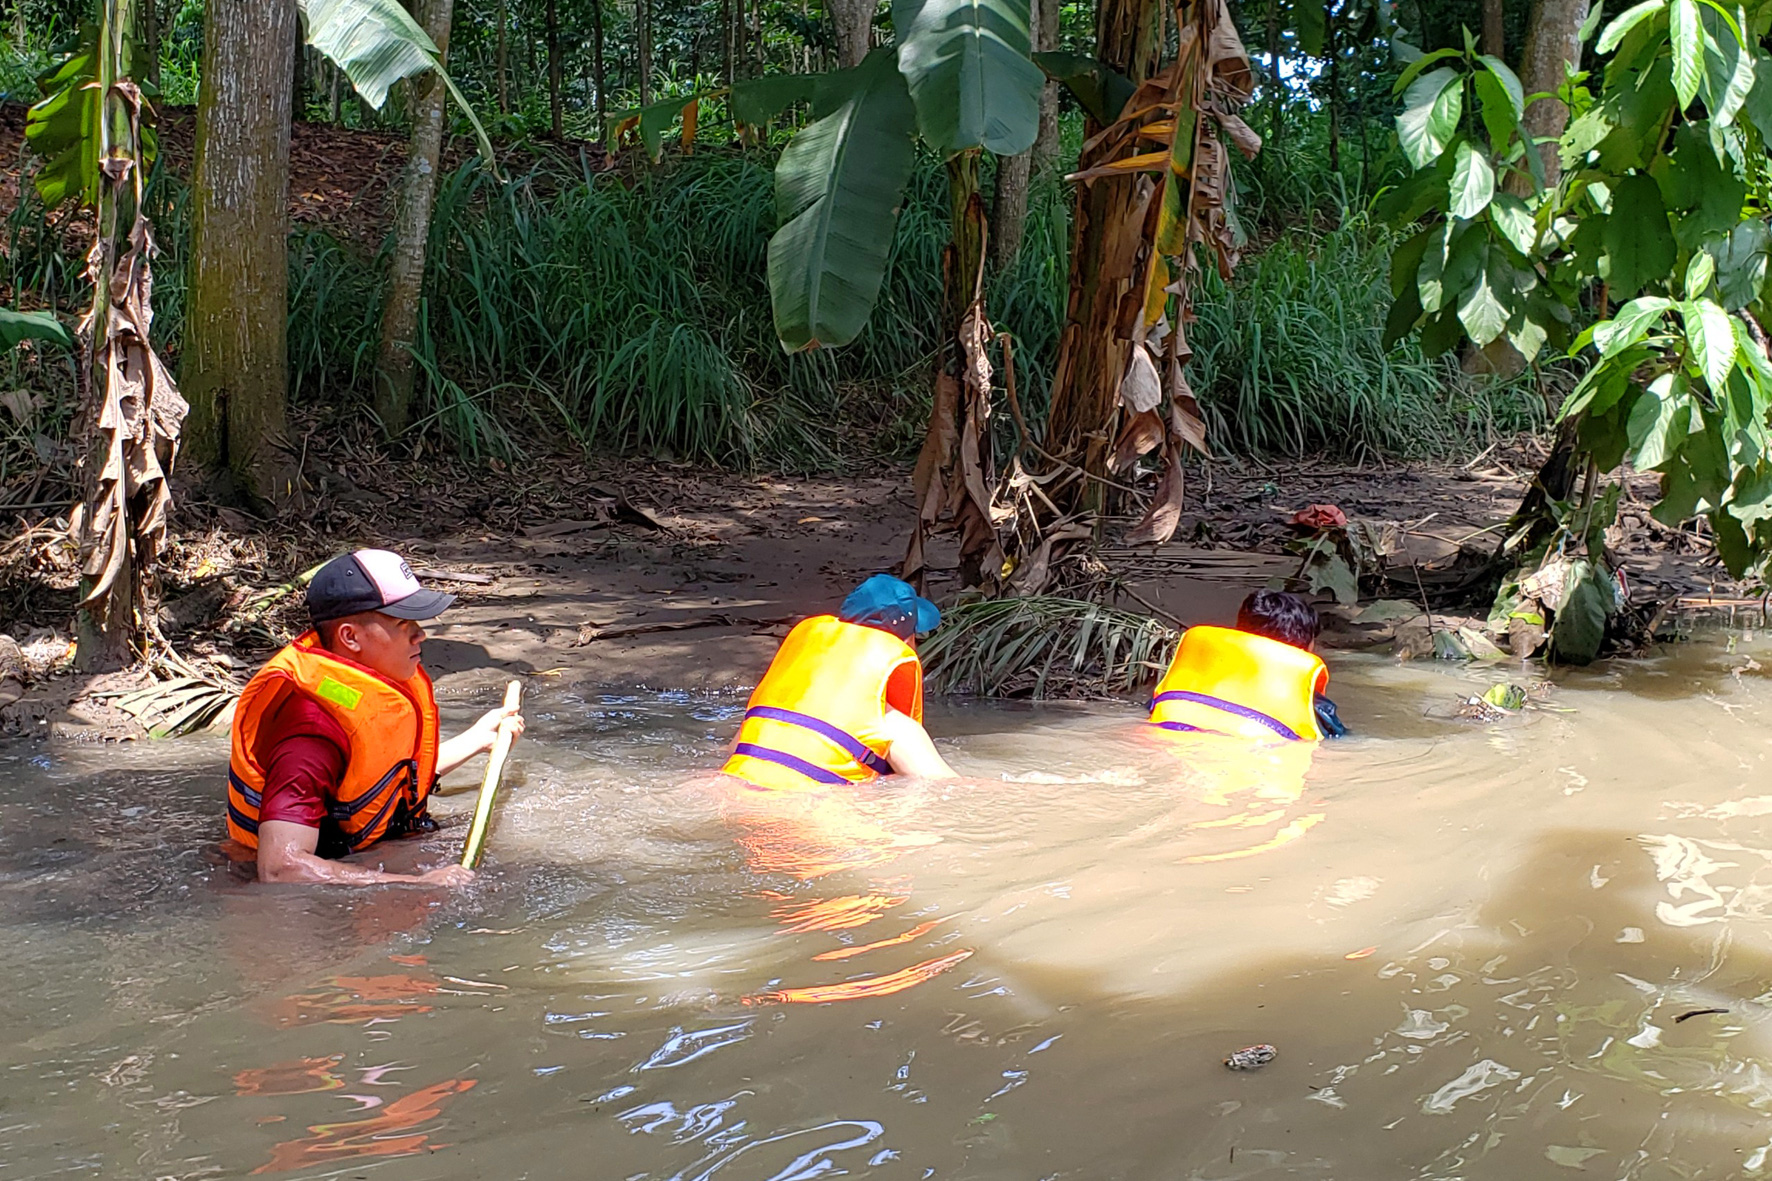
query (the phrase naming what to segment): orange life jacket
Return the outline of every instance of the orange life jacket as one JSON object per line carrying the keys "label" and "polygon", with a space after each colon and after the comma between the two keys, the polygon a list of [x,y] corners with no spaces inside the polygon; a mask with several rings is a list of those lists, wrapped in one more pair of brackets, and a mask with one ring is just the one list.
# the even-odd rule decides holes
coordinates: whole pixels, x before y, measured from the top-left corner
{"label": "orange life jacket", "polygon": [[885,756],[890,744],[879,729],[888,709],[922,720],[922,679],[920,662],[913,648],[887,631],[820,615],[799,623],[786,637],[764,677],[750,697],[733,752],[723,770],[765,789],[863,781],[893,772]]}
{"label": "orange life jacket", "polygon": [[1150,722],[1171,730],[1204,731],[1267,739],[1316,740],[1323,737],[1316,720],[1314,697],[1327,686],[1328,673],[1323,661],[1312,653],[1272,639],[1232,629],[1199,625],[1186,629],[1169,670],[1153,696]]}
{"label": "orange life jacket", "polygon": [[316,633],[308,632],[277,653],[247,685],[236,708],[228,782],[227,820],[230,837],[250,849],[256,849],[262,794],[266,781],[258,747],[262,726],[290,692],[305,693],[341,725],[349,741],[344,777],[328,807],[345,852],[353,852],[387,836],[400,836],[424,825],[428,796],[435,779],[439,740],[439,716],[431,681],[421,667],[409,681],[397,682],[324,650]]}

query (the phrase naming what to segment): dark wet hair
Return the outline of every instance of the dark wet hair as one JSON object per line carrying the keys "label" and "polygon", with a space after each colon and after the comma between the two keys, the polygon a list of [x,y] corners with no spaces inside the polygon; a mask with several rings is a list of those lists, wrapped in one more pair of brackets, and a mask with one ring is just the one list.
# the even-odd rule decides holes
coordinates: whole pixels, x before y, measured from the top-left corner
{"label": "dark wet hair", "polygon": [[1265,589],[1249,594],[1239,609],[1237,629],[1308,650],[1314,643],[1321,631],[1321,624],[1317,611],[1303,597],[1287,592]]}

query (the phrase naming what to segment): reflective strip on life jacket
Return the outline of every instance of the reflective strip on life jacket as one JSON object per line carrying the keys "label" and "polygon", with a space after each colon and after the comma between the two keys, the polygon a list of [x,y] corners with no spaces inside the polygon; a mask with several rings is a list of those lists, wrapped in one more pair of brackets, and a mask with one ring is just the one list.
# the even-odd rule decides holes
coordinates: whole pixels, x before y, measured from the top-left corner
{"label": "reflective strip on life jacket", "polygon": [[[1293,741],[1301,741],[1301,736],[1284,723],[1258,710],[1203,693],[1184,690],[1172,690],[1157,694],[1152,701],[1153,707],[1165,701],[1186,701],[1214,708],[1257,723],[1270,729],[1282,738]],[[1202,728],[1172,721],[1157,723],[1165,728],[1183,730],[1198,730]]]}
{"label": "reflective strip on life jacket", "polygon": [[[891,775],[893,770],[890,763],[872,750],[861,740],[836,726],[804,713],[770,706],[756,706],[747,710],[745,718],[759,717],[779,721],[811,730],[832,742],[845,751],[859,763],[880,775]],[[756,757],[763,757],[752,751],[746,751]],[[838,776],[837,782],[844,781]]]}

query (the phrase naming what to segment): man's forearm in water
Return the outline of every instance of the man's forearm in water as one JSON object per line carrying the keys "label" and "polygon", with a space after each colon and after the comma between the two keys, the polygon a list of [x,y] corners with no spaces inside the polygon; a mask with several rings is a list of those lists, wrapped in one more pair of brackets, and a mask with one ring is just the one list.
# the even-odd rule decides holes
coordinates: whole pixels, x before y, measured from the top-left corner
{"label": "man's forearm in water", "polygon": [[267,882],[322,884],[417,884],[458,885],[474,878],[474,872],[459,865],[446,865],[417,875],[393,873],[322,858],[316,855],[319,830],[287,821],[267,821],[261,824],[257,865],[259,880]]}

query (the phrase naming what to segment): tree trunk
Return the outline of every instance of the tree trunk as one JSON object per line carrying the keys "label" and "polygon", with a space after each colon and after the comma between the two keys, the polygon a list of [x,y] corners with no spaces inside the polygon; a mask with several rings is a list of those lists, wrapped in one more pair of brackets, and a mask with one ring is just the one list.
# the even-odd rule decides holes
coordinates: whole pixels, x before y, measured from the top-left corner
{"label": "tree trunk", "polygon": [[[1121,302],[1133,289],[1132,251],[1113,251],[1108,231],[1127,222],[1140,200],[1140,184],[1134,180],[1077,185],[1067,309],[1055,368],[1046,442],[1047,450],[1070,459],[1095,475],[1105,475],[1111,439],[1104,437],[1117,405],[1119,382],[1127,364],[1129,341],[1118,332]],[[1098,16],[1096,57],[1141,85],[1155,70],[1162,44],[1164,5],[1158,0],[1103,0]],[[1079,508],[1100,509],[1102,484],[1090,480],[1076,484]],[[1102,129],[1091,119],[1085,126],[1086,138]]]}
{"label": "tree trunk", "polygon": [[550,114],[550,127],[555,138],[563,138],[562,74],[563,67],[559,36],[557,0],[546,0],[545,15],[545,29],[547,60],[547,74]]}
{"label": "tree trunk", "polygon": [[[993,270],[1000,272],[1012,263],[1019,252],[1025,231],[1032,159],[1031,150],[1015,156],[998,158],[994,184],[990,223],[990,255]],[[1030,26],[1038,29],[1040,0],[1032,0],[1030,7]]]}
{"label": "tree trunk", "polygon": [[1329,165],[1331,172],[1339,176],[1340,170],[1340,120],[1339,116],[1341,103],[1340,56],[1337,33],[1338,29],[1334,0],[1327,0],[1324,6],[1325,36],[1325,49],[1328,56],[1328,113],[1329,119],[1328,142]]}
{"label": "tree trunk", "polygon": [[859,64],[871,49],[872,41],[871,23],[878,4],[875,0],[825,0],[834,28],[836,50],[839,68],[848,68]]}
{"label": "tree trunk", "polygon": [[502,116],[510,113],[508,82],[508,27],[509,21],[507,0],[499,0],[496,15],[497,26],[495,56],[495,72],[499,111]]}
{"label": "tree trunk", "polygon": [[[1059,84],[1048,79],[1042,89],[1040,108],[1039,130],[1033,150],[1034,169],[1042,171],[1050,167],[1057,156],[1060,148],[1058,115],[1059,101]],[[1060,0],[1035,0],[1034,7],[1035,18],[1033,46],[1036,51],[1050,52],[1058,48]]]}
{"label": "tree trunk", "polygon": [[1283,90],[1280,67],[1280,53],[1281,37],[1279,7],[1279,0],[1269,0],[1267,15],[1267,32],[1271,104],[1269,142],[1270,146],[1278,143],[1282,126]]}
{"label": "tree trunk", "polygon": [[208,0],[205,13],[203,79],[198,107],[192,193],[192,224],[182,382],[191,410],[186,433],[186,449],[199,462],[226,466],[244,492],[264,501],[280,500],[291,490],[278,479],[276,452],[286,426],[287,215],[293,51],[298,34],[294,0]]}
{"label": "tree trunk", "polygon": [[298,33],[297,41],[292,58],[291,108],[293,121],[305,122],[308,84],[308,66],[306,45],[301,40]]}
{"label": "tree trunk", "polygon": [[722,34],[722,78],[725,85],[729,86],[737,80],[734,71],[733,22],[733,0],[721,0],[720,15]]}
{"label": "tree trunk", "polygon": [[606,117],[606,70],[604,52],[605,45],[602,6],[602,0],[592,0],[591,11],[593,34],[593,75],[594,97],[596,111],[595,138],[598,143],[604,142],[607,134]]}
{"label": "tree trunk", "polygon": [[[140,23],[146,59],[145,77],[158,90],[161,81],[160,58],[160,23],[155,0],[141,0],[138,19]],[[15,8],[22,9],[22,4],[15,3]]]}
{"label": "tree trunk", "polygon": [[635,0],[635,27],[637,58],[637,88],[639,105],[643,107],[651,103],[652,39],[650,0]]}
{"label": "tree trunk", "polygon": [[[1520,77],[1525,93],[1547,92],[1554,94],[1563,83],[1565,65],[1579,65],[1581,50],[1578,31],[1589,10],[1588,0],[1535,0],[1521,62]],[[1547,186],[1556,184],[1561,174],[1555,140],[1565,129],[1569,115],[1567,105],[1555,97],[1539,99],[1526,107],[1522,125],[1526,136],[1550,137],[1552,141],[1539,146]],[[1517,193],[1530,192],[1530,181],[1515,174],[1509,176],[1507,188]]]}
{"label": "tree trunk", "polygon": [[342,122],[342,89],[343,71],[336,66],[328,63],[329,83],[330,88],[329,97],[329,121],[336,126]]}
{"label": "tree trunk", "polygon": [[1482,28],[1480,42],[1481,51],[1505,61],[1505,9],[1504,0],[1482,0]]}
{"label": "tree trunk", "polygon": [[[410,423],[416,364],[411,350],[416,336],[444,128],[446,87],[440,74],[431,70],[412,79],[412,138],[394,226],[395,240],[383,316],[374,405],[385,432],[391,438],[401,434]],[[413,16],[439,48],[439,60],[446,60],[455,0],[416,0]]]}

